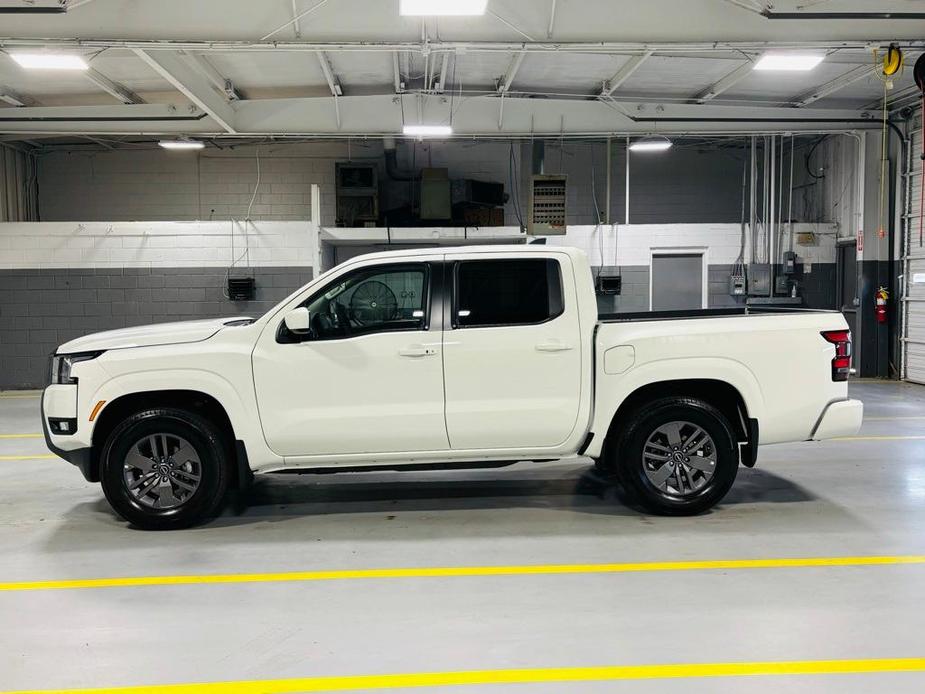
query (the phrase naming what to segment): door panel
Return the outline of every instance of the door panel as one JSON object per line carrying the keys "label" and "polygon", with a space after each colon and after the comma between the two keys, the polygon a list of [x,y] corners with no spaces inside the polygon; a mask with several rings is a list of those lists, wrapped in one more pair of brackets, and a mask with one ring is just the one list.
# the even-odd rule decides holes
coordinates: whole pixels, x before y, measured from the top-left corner
{"label": "door panel", "polygon": [[697,309],[704,308],[703,303],[703,254],[655,254],[652,258],[652,289],[651,310],[656,311]]}
{"label": "door panel", "polygon": [[[563,443],[575,428],[581,397],[581,350],[577,303],[571,265],[551,257],[554,291],[547,296],[545,307],[540,313],[536,301],[543,302],[543,272],[532,272],[517,261],[490,258],[486,254],[448,255],[447,260],[459,260],[454,272],[454,301],[455,329],[444,332],[444,358],[446,393],[446,421],[452,449],[549,448]],[[516,314],[531,324],[509,324]],[[466,263],[476,272],[466,278]],[[537,257],[536,261],[545,265],[547,258]],[[552,315],[543,321],[543,310]]]}
{"label": "door panel", "polygon": [[[432,311],[428,286],[409,265],[393,266],[345,272],[301,303],[311,310],[313,331],[308,340],[293,339],[281,325],[285,311],[276,316],[263,332],[253,355],[255,386],[264,434],[270,449],[282,456],[304,456],[447,450],[448,444],[445,425],[441,333],[439,320],[432,327],[425,311]],[[423,264],[416,264],[424,278],[443,272],[439,262],[425,273]]]}

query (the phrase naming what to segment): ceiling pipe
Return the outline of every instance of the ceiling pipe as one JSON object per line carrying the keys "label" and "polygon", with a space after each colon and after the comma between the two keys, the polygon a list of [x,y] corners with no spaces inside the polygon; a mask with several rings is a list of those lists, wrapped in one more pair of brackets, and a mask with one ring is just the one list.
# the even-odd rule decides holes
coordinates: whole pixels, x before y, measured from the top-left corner
{"label": "ceiling pipe", "polygon": [[[836,40],[765,42],[761,41],[661,42],[606,42],[530,41],[513,42],[481,41],[428,41],[427,48],[432,52],[461,50],[512,53],[520,51],[561,53],[572,52],[599,54],[639,53],[648,50],[661,52],[701,52],[734,51],[761,52],[772,49],[865,50],[887,47],[892,44],[905,49],[919,49],[925,47],[925,39],[885,40]],[[410,51],[421,52],[425,49],[421,42],[391,42],[363,41],[337,42],[165,40],[101,39],[52,38],[48,37],[0,37],[0,47],[44,47],[64,49],[89,49],[114,48],[127,49],[212,52],[281,51],[310,52],[324,51],[359,52]]]}

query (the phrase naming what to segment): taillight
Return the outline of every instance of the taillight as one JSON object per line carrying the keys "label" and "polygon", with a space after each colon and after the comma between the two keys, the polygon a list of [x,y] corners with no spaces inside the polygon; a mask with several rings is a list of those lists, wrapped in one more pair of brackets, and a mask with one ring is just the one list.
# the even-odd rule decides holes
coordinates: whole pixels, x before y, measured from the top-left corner
{"label": "taillight", "polygon": [[851,338],[850,331],[846,330],[835,330],[833,331],[823,331],[821,334],[826,341],[835,345],[835,356],[831,361],[832,377],[832,381],[846,381],[849,375],[851,366]]}

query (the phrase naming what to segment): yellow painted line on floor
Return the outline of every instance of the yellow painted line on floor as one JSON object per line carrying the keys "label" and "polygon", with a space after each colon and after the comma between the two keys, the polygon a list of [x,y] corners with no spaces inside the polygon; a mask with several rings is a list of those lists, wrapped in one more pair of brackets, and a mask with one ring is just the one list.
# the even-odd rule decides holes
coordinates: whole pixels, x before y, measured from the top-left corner
{"label": "yellow painted line on floor", "polygon": [[298,692],[346,691],[510,684],[567,683],[573,682],[764,676],[858,674],[910,672],[925,672],[925,658],[876,659],[669,664],[486,670],[292,678],[288,679],[235,681],[207,683],[171,684],[106,688],[9,691],[0,694],[284,694]]}
{"label": "yellow painted line on floor", "polygon": [[34,439],[43,438],[43,435],[39,433],[25,433],[17,434],[0,434],[0,439]]}
{"label": "yellow painted line on floor", "polygon": [[828,440],[837,441],[878,441],[901,440],[925,440],[925,435],[873,435],[871,436],[860,436],[836,437]]}
{"label": "yellow painted line on floor", "polygon": [[8,394],[0,393],[0,399],[34,398],[36,399],[41,397],[41,393],[10,393]]}
{"label": "yellow painted line on floor", "polygon": [[232,584],[324,581],[367,579],[402,579],[570,574],[603,574],[716,570],[762,569],[907,565],[925,565],[925,555],[902,555],[898,556],[860,556],[655,562],[588,564],[522,565],[395,568],[264,573],[169,575],[26,581],[0,582],[0,591],[24,591],[157,586]]}
{"label": "yellow painted line on floor", "polygon": [[0,461],[11,461],[34,460],[42,460],[59,458],[57,455],[51,454],[37,454],[35,455],[0,455]]}

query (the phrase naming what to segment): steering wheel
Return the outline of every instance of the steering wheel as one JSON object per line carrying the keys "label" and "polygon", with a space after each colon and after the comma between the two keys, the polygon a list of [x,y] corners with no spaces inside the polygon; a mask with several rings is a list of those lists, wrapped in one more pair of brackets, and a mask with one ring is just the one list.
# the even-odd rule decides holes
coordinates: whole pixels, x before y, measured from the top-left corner
{"label": "steering wheel", "polygon": [[333,310],[335,327],[340,331],[342,335],[349,335],[351,331],[351,325],[349,315],[346,306],[337,301],[333,301],[332,306]]}

